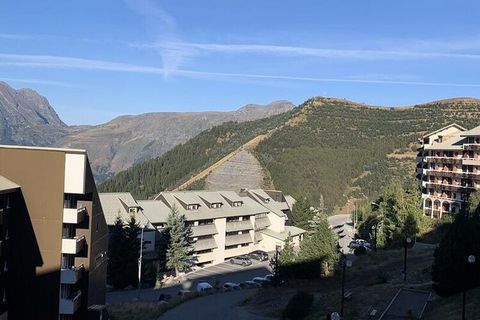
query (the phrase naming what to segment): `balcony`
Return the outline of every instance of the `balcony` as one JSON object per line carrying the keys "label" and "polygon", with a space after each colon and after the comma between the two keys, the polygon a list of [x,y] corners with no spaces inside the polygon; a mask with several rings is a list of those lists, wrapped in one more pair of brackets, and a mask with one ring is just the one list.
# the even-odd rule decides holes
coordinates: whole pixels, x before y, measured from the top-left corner
{"label": "balcony", "polygon": [[194,237],[198,237],[208,235],[213,235],[218,233],[215,225],[213,224],[207,224],[203,225],[191,226],[192,232],[192,236]]}
{"label": "balcony", "polygon": [[265,229],[266,228],[271,225],[270,221],[268,217],[260,217],[255,219],[255,230]]}
{"label": "balcony", "polygon": [[236,245],[254,242],[252,240],[252,238],[249,233],[242,233],[244,234],[227,235],[225,239],[225,245],[228,246]]}
{"label": "balcony", "polygon": [[475,189],[475,186],[471,185],[463,185],[445,184],[438,182],[426,182],[426,187],[428,188],[432,188],[436,190],[451,191],[456,191],[460,189],[466,190],[467,189]]}
{"label": "balcony", "polygon": [[203,239],[197,240],[194,244],[194,251],[200,251],[205,250],[218,248],[214,238],[212,237],[213,238]]}
{"label": "balcony", "polygon": [[480,158],[463,158],[463,162],[462,163],[463,165],[467,165],[480,166]]}
{"label": "balcony", "polygon": [[480,144],[476,143],[465,143],[467,144],[463,144],[463,147],[462,145],[463,150],[480,150]]}
{"label": "balcony", "polygon": [[84,247],[86,243],[86,241],[85,236],[79,236],[81,237],[67,238],[62,239],[62,253],[65,254],[78,254]]}
{"label": "balcony", "polygon": [[238,231],[249,230],[254,229],[250,220],[244,220],[242,221],[237,221],[227,222],[226,225],[226,232],[233,232]]}
{"label": "balcony", "polygon": [[449,157],[431,156],[427,156],[426,158],[425,156],[426,162],[430,163],[449,164],[461,164],[463,159],[460,157]]}
{"label": "balcony", "polygon": [[63,223],[68,224],[77,224],[81,223],[84,219],[87,213],[87,208],[83,207],[78,209],[68,208],[64,208],[63,211]]}
{"label": "balcony", "polygon": [[196,257],[197,260],[195,261],[198,263],[202,263],[209,262],[215,260],[215,258],[213,252],[206,252],[208,253],[197,254]]}
{"label": "balcony", "polygon": [[62,314],[73,315],[79,308],[81,304],[81,291],[78,291],[76,294],[69,298],[62,298],[60,299],[59,308],[59,313]]}
{"label": "balcony", "polygon": [[61,269],[61,284],[73,284],[77,283],[80,279],[82,275],[84,270],[84,266],[82,265],[79,267],[74,267],[65,269]]}

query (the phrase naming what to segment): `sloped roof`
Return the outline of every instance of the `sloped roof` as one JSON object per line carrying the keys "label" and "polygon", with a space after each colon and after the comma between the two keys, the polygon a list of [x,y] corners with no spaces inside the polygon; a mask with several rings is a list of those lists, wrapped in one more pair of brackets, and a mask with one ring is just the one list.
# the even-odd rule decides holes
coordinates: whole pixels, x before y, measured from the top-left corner
{"label": "sloped roof", "polygon": [[450,137],[449,139],[439,143],[437,142],[432,143],[432,145],[428,146],[425,147],[425,150],[462,150],[463,143],[463,139],[464,141],[466,139],[458,134],[455,135]]}
{"label": "sloped roof", "polygon": [[425,138],[430,136],[441,132],[452,127],[454,127],[460,130],[461,131],[467,131],[467,129],[455,123],[453,123],[439,129],[432,132],[426,134],[421,137],[424,138]]}
{"label": "sloped roof", "polygon": [[8,192],[20,188],[20,186],[6,178],[2,176],[0,176],[0,193]]}
{"label": "sloped roof", "polygon": [[164,202],[157,200],[138,200],[138,204],[142,207],[142,213],[149,222],[155,224],[162,223],[166,223],[169,214],[171,210]]}
{"label": "sloped roof", "polygon": [[272,230],[270,229],[261,230],[260,233],[274,238],[279,240],[284,241],[286,240],[289,234],[290,234],[291,238],[297,236],[306,232],[306,231],[300,228],[293,226],[285,226],[285,231],[280,233]]}
{"label": "sloped roof", "polygon": [[480,136],[480,126],[478,126],[472,129],[461,133],[460,135],[463,137],[476,136]]}
{"label": "sloped roof", "polygon": [[[141,208],[129,192],[125,192],[123,193],[100,193],[99,196],[102,207],[107,225],[111,226],[115,224],[115,221],[118,216],[125,222],[129,220],[131,215],[132,215],[129,211],[129,207]],[[150,226],[148,221],[144,215],[139,211],[135,216],[136,220],[142,225]]]}
{"label": "sloped roof", "polygon": [[[256,202],[260,204],[266,208],[271,212],[281,217],[286,217],[285,213],[282,210],[288,209],[285,203],[274,201],[264,190],[260,189],[247,189],[243,191],[245,192],[251,196]],[[263,201],[268,199],[268,202]]]}

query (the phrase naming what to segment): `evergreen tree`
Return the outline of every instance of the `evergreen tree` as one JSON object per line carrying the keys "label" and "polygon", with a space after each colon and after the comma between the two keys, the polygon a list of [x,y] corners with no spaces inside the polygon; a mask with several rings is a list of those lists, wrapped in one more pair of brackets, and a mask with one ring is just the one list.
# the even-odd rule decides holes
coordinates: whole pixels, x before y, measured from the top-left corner
{"label": "evergreen tree", "polygon": [[307,197],[300,197],[293,206],[292,210],[292,214],[293,222],[296,226],[300,228],[307,229],[309,225],[308,224],[312,218],[314,213],[313,211],[314,209],[311,203]]}
{"label": "evergreen tree", "polygon": [[125,232],[126,240],[123,253],[125,256],[125,273],[127,278],[128,284],[137,287],[138,285],[138,266],[140,251],[140,241],[139,237],[141,229],[133,213],[125,227]]}
{"label": "evergreen tree", "polygon": [[187,269],[193,265],[193,247],[190,241],[192,234],[191,228],[188,225],[184,215],[179,214],[178,210],[174,205],[167,219],[167,226],[170,236],[170,240],[166,255],[166,266],[175,270],[176,277],[178,273]]}
{"label": "evergreen tree", "polygon": [[127,277],[125,271],[126,255],[125,257],[124,251],[126,243],[126,237],[124,228],[124,224],[120,216],[117,216],[113,227],[110,233],[108,252],[107,281],[107,283],[118,289],[122,289],[128,285]]}
{"label": "evergreen tree", "polygon": [[285,240],[283,249],[280,252],[278,257],[279,263],[280,265],[284,266],[292,264],[295,260],[296,255],[294,250],[294,246],[292,240],[292,239],[290,232]]}
{"label": "evergreen tree", "polygon": [[419,231],[418,222],[417,223],[417,218],[413,213],[409,213],[406,218],[402,229],[402,234],[406,237],[408,237],[415,238]]}

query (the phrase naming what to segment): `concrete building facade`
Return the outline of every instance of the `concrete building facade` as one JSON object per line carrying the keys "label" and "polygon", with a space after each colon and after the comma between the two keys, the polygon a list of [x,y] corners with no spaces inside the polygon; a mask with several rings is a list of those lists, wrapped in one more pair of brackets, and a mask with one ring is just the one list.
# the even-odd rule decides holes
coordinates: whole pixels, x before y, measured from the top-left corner
{"label": "concrete building facade", "polygon": [[8,146],[0,146],[0,181],[1,247],[0,263],[7,268],[2,268],[2,283],[0,292],[3,303],[0,310],[4,310],[4,318],[11,319],[90,319],[99,314],[98,310],[105,302],[108,232],[86,152],[81,150]]}
{"label": "concrete building facade", "polygon": [[[198,267],[220,263],[232,257],[247,254],[255,250],[273,251],[278,247],[283,247],[286,238],[290,235],[295,245],[299,245],[305,231],[299,228],[287,225],[288,217],[287,213],[291,211],[293,198],[289,197],[285,198],[280,191],[267,191],[259,190],[244,190],[239,194],[232,191],[192,191],[162,192],[153,200],[129,200],[133,207],[133,201],[140,207],[136,216],[152,233],[165,227],[168,215],[175,208],[181,214],[185,216],[192,229],[192,242],[194,246],[194,253]],[[99,194],[106,212],[117,212],[117,208],[110,199],[116,195],[125,198],[131,197],[121,193]],[[107,214],[107,224],[113,225],[115,218]],[[143,252],[148,255],[149,249],[156,250],[154,245]]]}
{"label": "concrete building facade", "polygon": [[470,130],[464,128],[456,124],[452,124],[425,135],[421,139],[421,146],[418,151],[417,158],[416,174],[422,191],[422,205],[424,214],[433,218],[440,218],[445,214],[456,214],[465,207],[470,193],[480,187],[480,126]]}

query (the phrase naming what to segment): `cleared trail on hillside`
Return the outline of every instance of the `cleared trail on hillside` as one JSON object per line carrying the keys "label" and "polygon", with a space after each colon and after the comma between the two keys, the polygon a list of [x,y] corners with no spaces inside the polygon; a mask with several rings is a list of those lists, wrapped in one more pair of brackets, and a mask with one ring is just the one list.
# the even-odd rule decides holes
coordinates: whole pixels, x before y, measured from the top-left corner
{"label": "cleared trail on hillside", "polygon": [[264,172],[262,167],[259,162],[255,157],[252,152],[259,143],[270,136],[277,128],[265,134],[259,135],[249,141],[234,151],[230,153],[212,165],[193,176],[174,190],[177,191],[187,189],[189,185],[199,180],[206,178],[206,190],[237,190],[239,186],[251,188],[258,188],[263,187],[264,179]]}

